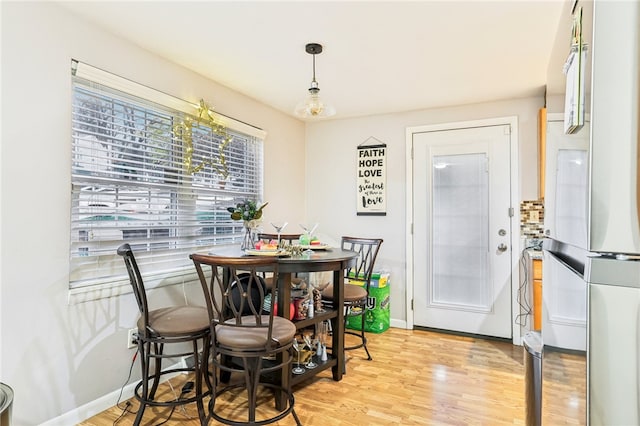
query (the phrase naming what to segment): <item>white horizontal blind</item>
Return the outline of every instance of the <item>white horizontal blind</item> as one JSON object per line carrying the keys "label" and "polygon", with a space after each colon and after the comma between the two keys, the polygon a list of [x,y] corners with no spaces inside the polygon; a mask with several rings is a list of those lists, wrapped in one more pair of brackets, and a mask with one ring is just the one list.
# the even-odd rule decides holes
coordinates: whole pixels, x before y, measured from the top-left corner
{"label": "white horizontal blind", "polygon": [[[263,144],[260,138],[226,128],[231,140],[224,150],[229,173],[226,180],[209,164],[192,174],[187,172],[185,166],[186,147],[183,140],[173,134],[172,129],[188,116],[184,112],[139,98],[76,76],[73,81],[72,130],[72,179],[70,288],[109,284],[122,284],[128,280],[122,259],[116,255],[116,248],[125,241],[131,244],[143,275],[157,280],[168,279],[194,267],[187,255],[217,245],[239,242],[242,235],[242,223],[231,220],[226,208],[246,199],[262,200]],[[193,153],[192,166],[218,158],[223,137],[194,119],[192,130]]]}

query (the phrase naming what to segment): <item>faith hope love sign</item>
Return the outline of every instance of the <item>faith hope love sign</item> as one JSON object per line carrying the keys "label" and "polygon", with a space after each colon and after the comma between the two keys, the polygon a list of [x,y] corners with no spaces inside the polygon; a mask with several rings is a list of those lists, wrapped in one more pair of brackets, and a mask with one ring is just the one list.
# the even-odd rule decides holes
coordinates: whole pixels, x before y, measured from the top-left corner
{"label": "faith hope love sign", "polygon": [[386,144],[377,144],[379,145],[362,146],[358,146],[357,151],[357,215],[386,215]]}

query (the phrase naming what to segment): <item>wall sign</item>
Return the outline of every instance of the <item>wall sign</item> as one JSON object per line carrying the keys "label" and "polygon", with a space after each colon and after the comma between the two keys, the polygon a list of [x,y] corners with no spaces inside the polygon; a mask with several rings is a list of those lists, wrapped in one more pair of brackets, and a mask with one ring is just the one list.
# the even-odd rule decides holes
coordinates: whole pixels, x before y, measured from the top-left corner
{"label": "wall sign", "polygon": [[386,145],[374,137],[370,137],[357,147],[357,215],[386,215]]}

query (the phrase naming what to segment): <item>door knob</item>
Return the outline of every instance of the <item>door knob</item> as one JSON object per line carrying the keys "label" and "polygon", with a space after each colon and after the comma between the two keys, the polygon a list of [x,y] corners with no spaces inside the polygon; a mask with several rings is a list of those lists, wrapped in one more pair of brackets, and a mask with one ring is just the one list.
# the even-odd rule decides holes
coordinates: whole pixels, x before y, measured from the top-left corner
{"label": "door knob", "polygon": [[502,244],[498,245],[498,251],[503,252],[507,251],[508,247],[504,243],[500,243]]}

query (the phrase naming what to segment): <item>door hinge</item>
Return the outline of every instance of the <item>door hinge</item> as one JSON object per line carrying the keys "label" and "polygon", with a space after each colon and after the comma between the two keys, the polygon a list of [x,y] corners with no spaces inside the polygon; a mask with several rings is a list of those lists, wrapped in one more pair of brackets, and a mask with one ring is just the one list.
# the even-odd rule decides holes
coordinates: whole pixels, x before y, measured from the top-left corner
{"label": "door hinge", "polygon": [[412,298],[411,303],[411,309],[413,312],[414,308],[414,301]]}
{"label": "door hinge", "polygon": [[411,223],[410,228],[410,234],[413,235],[413,223]]}
{"label": "door hinge", "polygon": [[511,125],[509,124],[510,125],[505,125],[504,130],[504,134],[506,135],[510,135],[511,133]]}
{"label": "door hinge", "polygon": [[514,208],[511,207],[508,209],[508,213],[509,217],[513,217],[514,215]]}

